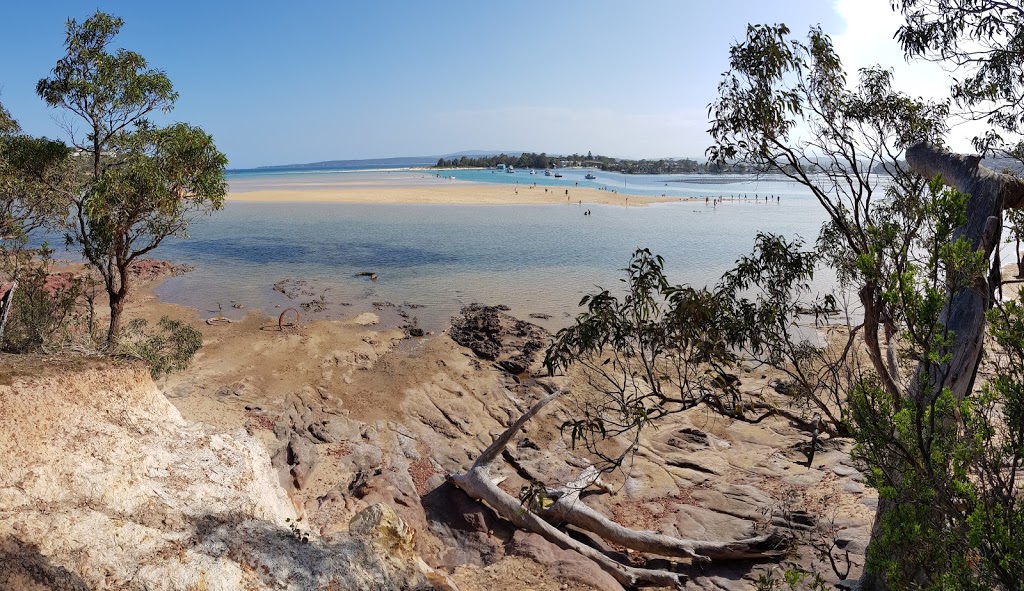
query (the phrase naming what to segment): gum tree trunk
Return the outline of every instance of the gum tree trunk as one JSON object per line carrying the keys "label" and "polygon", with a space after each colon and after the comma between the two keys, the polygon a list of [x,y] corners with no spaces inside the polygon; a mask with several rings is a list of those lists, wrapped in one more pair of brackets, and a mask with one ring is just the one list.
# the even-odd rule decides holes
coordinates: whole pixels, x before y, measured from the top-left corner
{"label": "gum tree trunk", "polygon": [[[942,176],[943,183],[971,196],[967,202],[966,223],[955,231],[954,239],[967,238],[973,250],[984,249],[986,257],[991,257],[1000,237],[1002,210],[1024,207],[1024,180],[999,173],[980,165],[981,156],[955,154],[927,144],[918,144],[906,150],[906,160],[915,173],[927,178]],[[971,393],[982,356],[985,327],[985,314],[992,304],[994,289],[998,285],[999,269],[995,269],[988,277],[976,277],[972,285],[950,294],[950,304],[939,321],[955,334],[951,362],[932,369],[932,383],[949,387],[958,401],[962,401]],[[873,591],[888,589],[884,580],[879,574],[865,572],[860,581],[860,590]],[[893,507],[891,502],[880,499],[872,529],[872,542],[881,533],[880,528],[884,515]],[[921,394],[917,389],[918,380],[914,379],[905,395],[911,401]]]}

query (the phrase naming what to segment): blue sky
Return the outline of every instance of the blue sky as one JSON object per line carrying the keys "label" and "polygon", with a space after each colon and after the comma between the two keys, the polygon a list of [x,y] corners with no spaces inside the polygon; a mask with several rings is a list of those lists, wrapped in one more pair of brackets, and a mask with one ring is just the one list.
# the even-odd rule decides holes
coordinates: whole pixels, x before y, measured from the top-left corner
{"label": "blue sky", "polygon": [[181,97],[169,118],[199,125],[212,134],[235,168],[336,159],[440,154],[472,149],[599,153],[623,157],[698,156],[708,146],[706,105],[714,99],[720,73],[726,69],[729,44],[743,36],[747,22],[784,22],[800,33],[815,23],[836,36],[840,51],[857,54],[871,35],[889,42],[895,29],[874,16],[888,11],[886,0],[840,0],[752,1],[522,2],[499,5],[482,2],[172,2],[39,0],[9,3],[4,9],[4,33],[0,38],[0,100],[30,134],[60,136],[53,112],[34,95],[34,86],[63,54],[64,24],[68,18],[84,19],[98,8],[126,19],[117,44],[139,52],[169,75]]}

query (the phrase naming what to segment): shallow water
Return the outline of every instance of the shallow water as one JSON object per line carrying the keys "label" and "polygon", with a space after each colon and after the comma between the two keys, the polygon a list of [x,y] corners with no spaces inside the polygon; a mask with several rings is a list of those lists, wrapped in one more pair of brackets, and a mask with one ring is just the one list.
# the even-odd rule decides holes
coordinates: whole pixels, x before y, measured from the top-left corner
{"label": "shallow water", "polygon": [[[740,256],[749,252],[759,230],[814,240],[825,214],[811,196],[788,193],[780,202],[728,201],[715,207],[695,202],[664,203],[646,207],[583,205],[519,205],[485,206],[405,204],[266,203],[229,202],[224,210],[193,225],[190,240],[166,242],[156,256],[194,265],[193,273],[167,280],[157,291],[162,299],[199,308],[207,316],[215,312],[219,301],[227,315],[239,316],[245,311],[230,308],[232,300],[271,313],[325,296],[326,309],[316,313],[304,311],[305,317],[347,317],[372,308],[374,302],[410,303],[421,307],[407,309],[426,330],[442,330],[461,306],[473,302],[509,305],[519,318],[542,313],[552,318],[536,321],[552,330],[568,325],[581,297],[601,287],[621,290],[622,271],[636,247],[646,247],[664,256],[670,281],[701,286],[715,281]],[[304,294],[292,300],[273,290],[273,283],[288,278],[308,279]],[[379,274],[375,283],[354,274],[365,271]]]}
{"label": "shallow water", "polygon": [[[807,196],[807,191],[801,185],[778,175],[716,174],[628,175],[597,170],[598,169],[554,169],[551,174],[562,174],[562,178],[544,176],[542,169],[531,175],[527,169],[509,173],[488,169],[397,170],[383,171],[337,170],[306,171],[302,170],[246,171],[229,173],[230,191],[237,194],[253,191],[319,189],[376,186],[436,186],[436,177],[453,177],[457,180],[492,184],[572,188],[576,186],[617,192],[626,195],[666,196],[671,197],[747,197],[752,200],[757,196],[776,195],[786,198]],[[595,179],[585,179],[587,173],[594,174]]]}

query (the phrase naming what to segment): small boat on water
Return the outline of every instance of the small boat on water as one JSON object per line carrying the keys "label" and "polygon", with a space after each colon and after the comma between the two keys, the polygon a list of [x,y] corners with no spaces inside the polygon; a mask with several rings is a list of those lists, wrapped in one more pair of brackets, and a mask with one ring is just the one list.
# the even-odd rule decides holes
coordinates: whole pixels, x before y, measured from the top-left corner
{"label": "small boat on water", "polygon": [[587,173],[585,176],[585,179],[592,180],[596,179],[596,176],[591,173]]}
{"label": "small boat on water", "polygon": [[556,172],[554,175],[555,178],[562,178],[562,176],[561,174]]}
{"label": "small boat on water", "polygon": [[552,174],[550,170],[545,170],[544,175],[548,177],[552,176]]}
{"label": "small boat on water", "polygon": [[506,172],[509,173],[514,173],[514,167],[510,165],[508,167],[507,165]]}
{"label": "small boat on water", "polygon": [[535,175],[536,173],[536,171],[532,169],[531,168],[529,174],[531,175]]}

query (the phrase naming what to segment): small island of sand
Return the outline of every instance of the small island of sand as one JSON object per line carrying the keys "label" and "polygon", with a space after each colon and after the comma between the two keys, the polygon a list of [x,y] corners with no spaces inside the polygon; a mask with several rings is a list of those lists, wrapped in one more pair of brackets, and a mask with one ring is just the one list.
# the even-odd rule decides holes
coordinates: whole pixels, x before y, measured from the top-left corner
{"label": "small island of sand", "polygon": [[630,206],[661,202],[680,201],[680,197],[643,196],[583,187],[547,187],[526,182],[518,185],[481,183],[449,178],[458,175],[458,170],[448,170],[440,177],[433,171],[402,170],[391,171],[328,174],[310,181],[309,175],[282,175],[274,177],[246,178],[230,178],[229,201],[266,202],[417,204],[486,205],[578,203]]}

